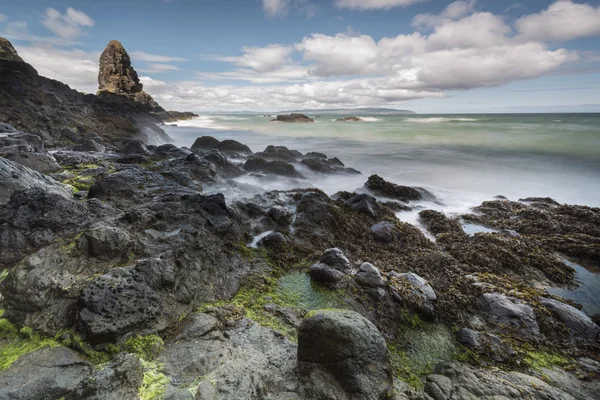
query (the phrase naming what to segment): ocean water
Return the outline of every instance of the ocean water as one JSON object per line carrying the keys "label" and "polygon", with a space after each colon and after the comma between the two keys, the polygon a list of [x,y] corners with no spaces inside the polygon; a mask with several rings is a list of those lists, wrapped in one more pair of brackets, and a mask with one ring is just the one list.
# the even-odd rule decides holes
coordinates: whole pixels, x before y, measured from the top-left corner
{"label": "ocean water", "polygon": [[[190,121],[181,121],[175,126],[166,127],[167,132],[179,146],[191,146],[196,137],[209,134],[219,139],[234,139],[246,144],[254,151],[261,151],[268,145],[283,145],[303,152],[316,151],[340,158],[346,165],[360,170],[364,175],[327,177],[315,176],[302,183],[277,180],[270,182],[243,182],[261,186],[265,189],[280,189],[302,185],[318,187],[331,194],[341,190],[359,190],[370,174],[378,174],[397,184],[422,186],[436,194],[442,204],[425,204],[424,206],[443,210],[450,214],[466,212],[472,207],[497,195],[503,195],[513,200],[531,196],[548,196],[564,203],[600,206],[600,114],[500,114],[482,115],[362,114],[363,122],[336,122],[342,115],[322,113],[315,123],[303,124],[274,123],[262,115],[221,115],[217,114],[205,115]],[[416,216],[409,213],[403,217],[411,222]]]}

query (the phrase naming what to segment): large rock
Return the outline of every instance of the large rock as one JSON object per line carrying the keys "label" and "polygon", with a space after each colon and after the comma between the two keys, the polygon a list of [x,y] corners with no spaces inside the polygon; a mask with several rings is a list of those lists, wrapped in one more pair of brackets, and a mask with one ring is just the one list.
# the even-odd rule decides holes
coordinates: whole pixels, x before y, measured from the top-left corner
{"label": "large rock", "polygon": [[149,328],[156,330],[162,328],[157,320],[162,310],[160,298],[146,283],[141,275],[132,269],[122,268],[114,268],[106,274],[93,279],[83,291],[80,298],[81,306],[79,313],[79,319],[89,340],[97,343],[110,342],[129,332],[135,331],[139,332]]}
{"label": "large rock", "polygon": [[55,158],[45,150],[42,140],[39,136],[25,133],[19,133],[4,137],[0,137],[0,156],[11,160],[42,173],[49,173],[58,171],[62,168],[57,162]]}
{"label": "large rock", "polygon": [[389,273],[390,279],[390,285],[392,289],[392,294],[396,300],[409,307],[428,316],[433,316],[435,309],[435,304],[437,297],[433,289],[425,279],[414,273],[410,272],[400,274],[394,271]]}
{"label": "large rock", "polygon": [[87,378],[94,367],[76,352],[65,347],[60,346],[41,349],[21,357],[7,370],[0,373],[0,399],[7,400],[54,400],[66,396],[76,388],[83,379]]}
{"label": "large rock", "polygon": [[334,284],[341,281],[347,273],[351,271],[352,266],[349,260],[341,250],[337,248],[326,249],[319,261],[310,266],[310,273],[311,279],[315,280],[315,281],[327,284]]}
{"label": "large rock", "polygon": [[140,396],[138,392],[144,377],[142,364],[138,357],[132,354],[121,353],[112,361],[101,369],[95,370],[91,376],[81,381],[77,388],[64,399],[66,400],[138,400]]}
{"label": "large rock", "polygon": [[12,61],[17,62],[23,62],[23,60],[18,54],[11,43],[6,39],[0,36],[0,60]]}
{"label": "large rock", "polygon": [[314,119],[310,118],[307,116],[303,114],[291,113],[293,114],[285,115],[279,115],[274,119],[271,121],[276,122],[297,123],[308,123],[315,122]]}
{"label": "large rock", "polygon": [[498,293],[486,293],[481,296],[482,303],[488,322],[494,325],[499,331],[512,330],[518,330],[520,335],[529,338],[536,338],[539,334],[539,326],[533,308],[529,305],[518,299]]}
{"label": "large rock", "polygon": [[430,192],[425,189],[418,187],[413,187],[403,186],[388,182],[378,175],[371,175],[365,185],[365,187],[377,195],[403,201],[405,202],[419,200],[434,200],[435,196]]}
{"label": "large rock", "polygon": [[67,186],[61,184],[53,179],[13,161],[0,157],[0,186],[3,190],[0,190],[0,205],[7,203],[14,192],[22,189],[39,188],[46,192],[59,195],[71,199],[73,195]]}
{"label": "large rock", "polygon": [[400,232],[392,222],[388,221],[381,221],[371,226],[370,229],[372,235],[375,240],[376,241],[384,244],[388,244],[393,242],[399,240],[400,236]]}
{"label": "large rock", "polygon": [[550,298],[540,298],[540,303],[554,313],[556,316],[569,330],[573,339],[577,341],[592,343],[596,340],[600,331],[600,327],[595,323],[583,312],[569,305]]}
{"label": "large rock", "polygon": [[296,170],[294,166],[284,161],[279,160],[269,161],[259,157],[253,157],[246,161],[244,165],[244,170],[251,172],[259,172],[276,175],[291,177],[301,177],[302,175]]}
{"label": "large rock", "polygon": [[298,331],[298,364],[299,372],[304,378],[304,393],[307,398],[320,398],[331,384],[331,379],[326,378],[331,376],[337,385],[337,389],[345,393],[349,399],[380,400],[389,395],[392,385],[392,377],[385,340],[376,327],[368,320],[356,312],[343,310],[321,310],[310,313],[302,323]]}

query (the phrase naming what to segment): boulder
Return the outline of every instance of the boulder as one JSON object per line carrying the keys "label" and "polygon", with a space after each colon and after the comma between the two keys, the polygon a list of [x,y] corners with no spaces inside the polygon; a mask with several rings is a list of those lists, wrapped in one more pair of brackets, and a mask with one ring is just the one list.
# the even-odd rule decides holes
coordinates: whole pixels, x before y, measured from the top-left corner
{"label": "boulder", "polygon": [[276,175],[291,177],[301,177],[302,175],[296,170],[294,166],[284,161],[279,160],[269,161],[259,157],[253,157],[246,161],[244,165],[244,170],[251,172],[259,172]]}
{"label": "boulder", "polygon": [[435,200],[435,196],[430,192],[423,188],[417,187],[400,186],[386,181],[381,177],[377,175],[371,175],[365,185],[365,187],[376,195],[398,200],[405,202],[420,200]]}
{"label": "boulder", "polygon": [[371,322],[354,311],[340,310],[319,310],[311,312],[303,321],[298,330],[298,372],[304,378],[302,390],[307,398],[321,398],[323,389],[330,385],[329,381],[333,378],[339,389],[346,394],[348,399],[365,400],[381,400],[390,394],[393,382],[386,343],[382,335]]}
{"label": "boulder", "polygon": [[91,376],[81,381],[75,390],[65,397],[65,400],[139,400],[139,389],[142,385],[144,376],[142,363],[135,354],[120,353],[114,360],[100,369],[94,371]]}
{"label": "boulder", "polygon": [[203,313],[195,313],[188,316],[183,322],[183,327],[181,333],[177,336],[177,340],[185,339],[186,340],[191,340],[199,338],[207,334],[216,328],[219,321],[213,316]]}
{"label": "boulder", "polygon": [[299,151],[291,150],[284,146],[276,146],[270,145],[262,152],[256,153],[256,155],[266,159],[275,159],[284,161],[289,162],[295,162],[303,155]]}
{"label": "boulder", "polygon": [[100,223],[83,234],[87,241],[88,253],[91,257],[95,257],[102,260],[127,259],[127,253],[132,246],[132,242],[129,234],[123,229],[102,223]]}
{"label": "boulder", "polygon": [[44,348],[21,357],[6,370],[0,373],[0,399],[7,400],[31,400],[38,399],[43,400],[58,399],[67,395],[77,388],[81,381],[89,376],[94,367],[75,351],[62,346]]}
{"label": "boulder", "polygon": [[347,200],[345,202],[352,210],[366,215],[372,217],[377,217],[381,211],[381,207],[373,196],[365,193],[361,193],[363,194],[358,194],[351,197]]}
{"label": "boulder", "polygon": [[370,231],[375,241],[385,244],[389,244],[400,239],[400,232],[392,222],[388,221],[382,221],[375,224],[370,227]]}
{"label": "boulder", "polygon": [[461,328],[458,332],[457,336],[460,343],[474,351],[488,356],[495,361],[502,362],[506,361],[517,354],[510,345],[504,343],[498,336],[485,332],[480,332],[466,328]]}
{"label": "boulder", "polygon": [[554,314],[568,329],[573,339],[580,342],[593,343],[600,333],[600,327],[590,319],[590,317],[583,312],[569,305],[553,299],[541,297],[540,299],[540,303]]}
{"label": "boulder", "polygon": [[105,148],[102,144],[97,142],[97,141],[90,139],[86,139],[80,144],[79,144],[73,148],[74,151],[91,152],[98,152],[103,153],[105,152]]}
{"label": "boulder", "polygon": [[360,286],[368,288],[382,288],[386,286],[386,284],[379,270],[373,265],[367,262],[365,262],[359,267],[359,271],[354,275],[355,280]]}
{"label": "boulder", "polygon": [[325,264],[318,262],[311,265],[309,272],[311,279],[315,280],[315,281],[327,284],[334,284],[341,281],[345,275],[344,273],[336,269],[332,268]]}
{"label": "boulder", "polygon": [[343,251],[337,248],[331,248],[324,251],[319,261],[324,264],[330,267],[348,274],[352,268],[352,265],[349,260],[343,252]]}
{"label": "boulder", "polygon": [[190,149],[194,151],[197,150],[207,150],[218,149],[220,142],[219,140],[211,136],[201,136],[203,137],[198,137],[192,145]]}
{"label": "boulder", "polygon": [[268,235],[264,237],[258,242],[258,246],[263,247],[269,249],[274,249],[278,248],[283,245],[287,244],[289,242],[286,236],[279,232],[273,232]]}
{"label": "boulder", "polygon": [[499,331],[512,330],[518,330],[519,334],[528,338],[536,338],[539,334],[539,326],[533,308],[529,305],[518,299],[498,293],[484,293],[481,298],[483,308],[486,313],[487,321],[495,326]]}
{"label": "boulder", "polygon": [[120,153],[124,155],[149,155],[150,153],[146,147],[144,143],[138,140],[131,140],[124,146],[120,149]]}
{"label": "boulder", "polygon": [[443,233],[465,235],[460,224],[457,220],[448,218],[444,213],[433,210],[424,210],[419,213],[419,217],[424,226],[434,235],[442,234]]}
{"label": "boulder", "polygon": [[336,119],[336,122],[362,122],[363,120],[363,119],[358,117],[352,116],[347,116],[349,117],[340,118]]}
{"label": "boulder", "polygon": [[391,281],[390,284],[394,298],[398,301],[430,317],[433,316],[435,309],[435,303],[437,300],[437,296],[432,288],[425,279],[414,273],[410,272],[400,274],[392,270],[389,275]]}
{"label": "boulder", "polygon": [[61,184],[53,179],[13,161],[0,157],[0,186],[2,189],[0,192],[0,205],[5,204],[8,202],[12,194],[18,190],[33,188],[38,188],[49,193],[56,194],[68,198],[72,198],[72,191],[66,186]]}
{"label": "boulder", "polygon": [[126,268],[114,268],[106,274],[96,277],[83,289],[80,299],[80,307],[78,318],[89,341],[95,343],[104,343],[113,341],[129,332],[139,332],[149,328],[154,332],[164,327],[157,320],[163,309],[159,296],[146,283],[141,275],[134,270]]}
{"label": "boulder", "polygon": [[298,123],[310,123],[315,122],[314,119],[310,118],[304,114],[292,113],[293,114],[285,115],[278,115],[275,120],[273,118],[272,122]]}

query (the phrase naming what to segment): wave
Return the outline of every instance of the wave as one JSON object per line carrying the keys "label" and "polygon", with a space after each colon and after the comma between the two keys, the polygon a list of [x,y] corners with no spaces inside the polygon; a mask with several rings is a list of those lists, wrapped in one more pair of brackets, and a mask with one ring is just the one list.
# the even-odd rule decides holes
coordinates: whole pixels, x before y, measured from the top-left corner
{"label": "wave", "polygon": [[434,123],[455,122],[472,122],[481,121],[481,119],[471,118],[462,118],[442,117],[429,117],[425,118],[407,118],[405,122],[424,123]]}
{"label": "wave", "polygon": [[379,118],[371,117],[358,117],[360,118],[365,122],[376,122],[380,120]]}
{"label": "wave", "polygon": [[224,130],[231,129],[226,126],[221,125],[217,124],[215,120],[210,117],[204,116],[198,116],[200,117],[195,117],[191,119],[187,120],[178,121],[174,123],[169,123],[166,125],[171,126],[186,127],[203,128]]}

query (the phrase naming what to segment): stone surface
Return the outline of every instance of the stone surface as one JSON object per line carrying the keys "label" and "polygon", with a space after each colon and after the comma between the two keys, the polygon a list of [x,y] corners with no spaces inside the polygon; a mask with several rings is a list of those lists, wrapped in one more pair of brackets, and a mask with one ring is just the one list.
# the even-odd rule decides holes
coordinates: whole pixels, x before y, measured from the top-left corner
{"label": "stone surface", "polygon": [[430,192],[425,189],[417,187],[410,187],[397,185],[386,181],[381,177],[377,175],[371,175],[365,184],[365,188],[377,195],[403,201],[405,202],[419,200],[434,200],[435,196]]}
{"label": "stone surface", "polygon": [[536,337],[539,333],[539,326],[534,312],[531,306],[515,298],[498,293],[486,293],[482,295],[482,303],[487,315],[487,320],[499,330],[518,330],[522,335],[530,337]]}
{"label": "stone surface", "polygon": [[386,284],[379,270],[373,265],[369,263],[365,262],[360,267],[358,272],[354,276],[357,283],[361,286],[369,288],[383,288]]}
{"label": "stone surface", "polygon": [[400,233],[394,224],[388,221],[381,221],[371,226],[370,230],[373,237],[376,241],[382,243],[387,244],[393,242],[400,239]]}
{"label": "stone surface", "polygon": [[93,369],[92,365],[76,352],[67,348],[60,346],[41,349],[21,357],[8,369],[0,373],[0,399],[7,400],[54,400],[65,396],[77,388],[81,381],[89,376]]}
{"label": "stone surface", "polygon": [[303,114],[297,114],[291,113],[293,114],[285,115],[278,115],[275,119],[271,120],[275,122],[296,123],[308,123],[315,122],[314,119],[310,118],[307,116]]}
{"label": "stone surface", "polygon": [[383,399],[391,389],[392,377],[388,359],[386,343],[381,334],[373,324],[356,312],[341,310],[322,310],[313,312],[303,321],[298,331],[298,366],[300,374],[305,377],[304,389],[309,398],[317,398],[322,389],[321,385],[323,376],[317,378],[320,372],[324,372],[335,380],[350,399]]}
{"label": "stone surface", "polygon": [[595,323],[583,312],[569,305],[550,298],[544,298],[540,298],[540,303],[554,313],[559,320],[568,328],[574,340],[584,342],[593,343],[600,333],[600,327]]}

